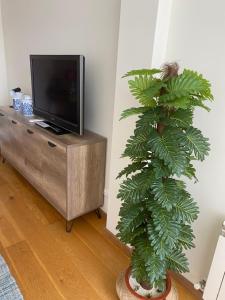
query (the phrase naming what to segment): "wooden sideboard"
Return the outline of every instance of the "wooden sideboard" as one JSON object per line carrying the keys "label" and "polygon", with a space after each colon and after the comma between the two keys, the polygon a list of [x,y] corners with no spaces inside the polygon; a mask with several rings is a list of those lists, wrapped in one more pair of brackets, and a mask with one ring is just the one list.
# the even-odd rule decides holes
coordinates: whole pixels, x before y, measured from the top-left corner
{"label": "wooden sideboard", "polygon": [[[32,118],[24,117],[21,113],[16,111],[9,107],[0,107],[0,148],[2,157],[8,161],[14,167],[55,207],[63,216],[66,220],[66,227],[67,231],[71,231],[73,219],[86,213],[95,210],[99,213],[98,209],[103,203],[106,148],[106,138],[88,131],[82,136],[72,134],[56,135],[30,122]],[[37,119],[37,116],[32,117]]]}

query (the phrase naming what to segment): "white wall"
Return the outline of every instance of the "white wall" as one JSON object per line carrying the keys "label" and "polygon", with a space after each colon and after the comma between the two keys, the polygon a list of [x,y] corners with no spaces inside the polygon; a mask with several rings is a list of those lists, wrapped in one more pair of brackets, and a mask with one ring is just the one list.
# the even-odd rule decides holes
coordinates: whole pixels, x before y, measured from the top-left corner
{"label": "white wall", "polygon": [[[108,137],[108,159],[110,155],[113,109],[115,85],[116,60],[120,9],[120,0],[46,0],[2,0],[3,27],[5,40],[8,78],[8,82],[9,88],[20,86],[27,93],[31,92],[29,54],[83,54],[86,58],[86,98],[85,119],[87,128]],[[107,163],[106,190],[108,183],[108,175],[109,163]],[[105,203],[105,209],[107,209],[107,203]]]}
{"label": "white wall", "polygon": [[120,115],[123,110],[130,107],[138,105],[137,101],[131,96],[128,87],[127,79],[120,78],[127,72],[132,69],[158,67],[163,63],[167,43],[169,19],[171,6],[171,1],[159,0],[150,1],[148,0],[122,0],[121,3],[120,29],[119,34],[116,84],[113,128],[112,145],[110,169],[109,202],[107,224],[107,228],[115,234],[118,221],[118,215],[120,207],[120,202],[117,198],[120,180],[115,180],[118,174],[129,161],[126,159],[121,159],[121,155],[125,146],[126,141],[133,131],[136,118],[132,117],[119,122]]}
{"label": "white wall", "polygon": [[217,1],[203,0],[174,0],[173,4],[167,54],[166,61],[178,61],[182,67],[194,69],[200,72],[211,81],[216,102],[211,105],[212,111],[209,113],[199,110],[196,114],[195,125],[201,129],[205,135],[210,138],[211,146],[211,152],[209,157],[205,162],[197,164],[197,174],[200,182],[196,184],[189,184],[189,189],[200,206],[200,216],[194,227],[197,238],[196,241],[196,248],[187,253],[191,263],[190,267],[191,271],[187,276],[191,281],[197,281],[201,278],[206,277],[208,273],[219,232],[221,227],[221,223],[225,218],[225,155],[224,123],[225,113],[225,90],[224,85],[225,71],[225,2],[222,0]]}
{"label": "white wall", "polygon": [[124,148],[127,139],[132,133],[134,126],[134,119],[130,118],[125,121],[119,121],[121,112],[125,109],[132,106],[137,106],[137,102],[132,97],[129,92],[128,87],[127,80],[120,78],[129,70],[142,67],[148,68],[151,64],[155,28],[158,4],[157,0],[150,1],[148,0],[122,0],[121,5],[120,26],[118,48],[115,97],[114,110],[113,125],[112,148],[111,152],[110,173],[109,196],[109,200],[107,224],[107,228],[115,234],[118,220],[118,216],[120,205],[120,201],[116,198],[119,186],[119,180],[115,180],[119,171],[124,167],[128,160],[120,158]]}
{"label": "white wall", "polygon": [[8,92],[7,81],[6,70],[5,51],[4,39],[3,32],[2,23],[2,19],[1,6],[0,9],[0,105],[6,105],[8,102]]}

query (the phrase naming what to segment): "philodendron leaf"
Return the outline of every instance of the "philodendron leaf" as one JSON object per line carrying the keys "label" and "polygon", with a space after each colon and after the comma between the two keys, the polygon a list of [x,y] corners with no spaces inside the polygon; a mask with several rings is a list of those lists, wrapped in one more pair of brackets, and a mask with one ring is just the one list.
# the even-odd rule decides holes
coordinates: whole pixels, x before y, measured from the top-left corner
{"label": "philodendron leaf", "polygon": [[162,71],[159,69],[136,69],[138,70],[133,70],[126,73],[123,77],[123,78],[126,77],[141,75],[146,75],[150,76],[161,73]]}
{"label": "philodendron leaf", "polygon": [[151,187],[154,195],[155,200],[169,211],[172,210],[173,206],[175,206],[178,199],[177,200],[178,194],[178,188],[176,182],[176,180],[171,178],[170,178],[163,180],[161,179],[155,180]]}
{"label": "philodendron leaf", "polygon": [[158,96],[160,90],[163,85],[164,87],[164,83],[156,79],[151,78],[153,77],[144,76],[140,75],[142,76],[136,77],[128,82],[130,90],[133,96],[139,101],[141,105],[149,107],[156,107],[157,103],[155,97]]}
{"label": "philodendron leaf", "polygon": [[191,223],[197,219],[199,212],[197,205],[186,191],[181,191],[179,198],[174,207],[174,215],[176,216],[176,220],[180,222],[187,223]]}
{"label": "philodendron leaf", "polygon": [[183,144],[190,152],[194,154],[197,159],[202,161],[204,160],[206,155],[208,155],[209,149],[210,151],[208,139],[204,137],[199,129],[193,127],[189,127],[186,131],[186,134],[182,135],[180,140]]}
{"label": "philodendron leaf", "polygon": [[184,253],[179,249],[176,249],[172,251],[171,252],[167,257],[167,259],[168,269],[177,271],[181,273],[187,272],[189,271],[187,258],[186,257]]}
{"label": "philodendron leaf", "polygon": [[167,93],[166,93],[160,97],[160,101],[165,102],[169,102],[176,101],[176,99],[183,97],[187,97],[195,95],[200,96],[206,99],[212,100],[213,98],[210,88],[210,83],[199,74],[190,70],[185,69],[182,74],[181,74],[170,79],[167,84]]}
{"label": "philodendron leaf", "polygon": [[149,107],[135,107],[127,109],[122,112],[120,120],[128,117],[134,115],[140,114],[148,111],[149,109]]}
{"label": "philodendron leaf", "polygon": [[184,172],[184,176],[189,177],[187,178],[192,179],[194,178],[196,183],[198,181],[198,177],[197,179],[195,172],[196,174],[196,171],[193,165],[189,162],[189,163],[186,168]]}
{"label": "philodendron leaf", "polygon": [[144,132],[150,132],[152,131],[154,126],[156,126],[156,125],[159,120],[159,115],[156,109],[149,109],[148,107],[148,111],[144,112],[143,114],[139,115],[138,119],[136,122],[136,127],[135,132],[141,133]]}
{"label": "philodendron leaf", "polygon": [[181,228],[179,234],[178,240],[179,242],[185,250],[190,249],[195,247],[194,243],[193,242],[194,236],[193,231],[189,225],[184,224]]}
{"label": "philodendron leaf", "polygon": [[143,170],[146,164],[145,162],[141,162],[137,161],[138,162],[134,162],[130,164],[126,167],[118,174],[117,178],[119,178],[123,176],[124,175],[128,176],[128,175],[133,173],[139,171]]}
{"label": "philodendron leaf", "polygon": [[139,158],[139,160],[140,160],[148,154],[148,150],[149,150],[147,142],[148,142],[148,133],[146,132],[142,132],[142,133],[132,136],[128,139],[124,153],[123,152],[123,157],[128,157],[136,159]]}
{"label": "philodendron leaf", "polygon": [[191,109],[179,109],[174,112],[171,113],[170,118],[171,122],[169,123],[173,126],[175,126],[183,128],[187,128],[191,126],[192,125],[193,117],[193,110]]}
{"label": "philodendron leaf", "polygon": [[152,254],[146,263],[146,269],[150,283],[153,284],[154,284],[154,282],[160,279],[164,279],[166,278],[165,269],[166,263],[165,261],[160,259],[160,257],[155,254]]}
{"label": "philodendron leaf", "polygon": [[186,156],[185,152],[180,148],[177,140],[175,136],[168,131],[166,131],[163,135],[159,135],[156,131],[152,133],[150,137],[149,142],[149,143],[151,147],[151,151],[155,152],[155,156],[163,160],[165,164],[169,167],[173,174],[175,174],[179,176],[184,172],[187,163]]}

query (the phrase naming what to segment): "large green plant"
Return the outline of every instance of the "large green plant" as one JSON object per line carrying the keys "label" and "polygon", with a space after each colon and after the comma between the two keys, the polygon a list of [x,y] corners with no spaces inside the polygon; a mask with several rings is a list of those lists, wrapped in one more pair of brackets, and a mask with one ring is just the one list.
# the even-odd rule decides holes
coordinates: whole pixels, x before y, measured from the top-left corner
{"label": "large green plant", "polygon": [[118,231],[118,236],[124,243],[129,244],[133,247],[131,266],[133,275],[139,282],[146,282],[162,290],[165,288],[165,281],[167,270],[172,270],[179,273],[188,271],[188,262],[183,251],[194,247],[193,241],[194,237],[191,224],[197,217],[199,211],[197,205],[186,189],[185,183],[180,178],[184,176],[196,180],[195,169],[191,161],[199,160],[203,161],[209,150],[208,139],[203,136],[200,130],[193,126],[193,112],[197,106],[209,110],[205,104],[205,100],[213,100],[210,88],[210,83],[199,74],[191,70],[186,69],[178,75],[178,64],[166,64],[162,70],[154,69],[148,69],[134,70],[127,73],[124,77],[133,77],[129,82],[129,87],[132,94],[142,106],[126,109],[122,114],[122,118],[134,115],[138,115],[134,134],[128,139],[123,156],[131,158],[131,163],[121,171],[118,177],[126,177],[121,184],[118,196],[122,202],[120,213],[120,220],[117,227]]}

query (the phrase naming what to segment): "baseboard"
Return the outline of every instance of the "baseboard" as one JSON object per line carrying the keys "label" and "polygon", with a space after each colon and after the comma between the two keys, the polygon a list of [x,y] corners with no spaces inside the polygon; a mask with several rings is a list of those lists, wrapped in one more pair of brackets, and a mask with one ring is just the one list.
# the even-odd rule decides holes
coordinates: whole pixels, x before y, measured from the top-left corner
{"label": "baseboard", "polygon": [[128,256],[129,258],[131,255],[131,249],[127,246],[122,243],[116,236],[107,229],[106,228],[106,233],[107,235],[115,245],[116,245],[121,249],[123,250],[124,254]]}
{"label": "baseboard", "polygon": [[193,284],[187,279],[182,275],[177,273],[171,272],[170,272],[172,277],[183,286],[188,290],[189,290],[192,295],[197,299],[195,300],[203,300],[203,293],[201,291],[194,289]]}
{"label": "baseboard", "polygon": [[[174,273],[175,272],[170,272],[171,275],[175,280],[176,281],[186,288],[187,288],[190,293],[197,299],[195,300],[203,300],[203,296],[202,292],[195,289],[194,289],[193,285],[190,281],[180,274]],[[130,257],[132,249],[122,243],[114,234],[107,229],[106,228],[106,232],[108,236],[114,244],[116,244],[119,248],[123,250],[126,255]],[[106,215],[105,212],[104,215]]]}

